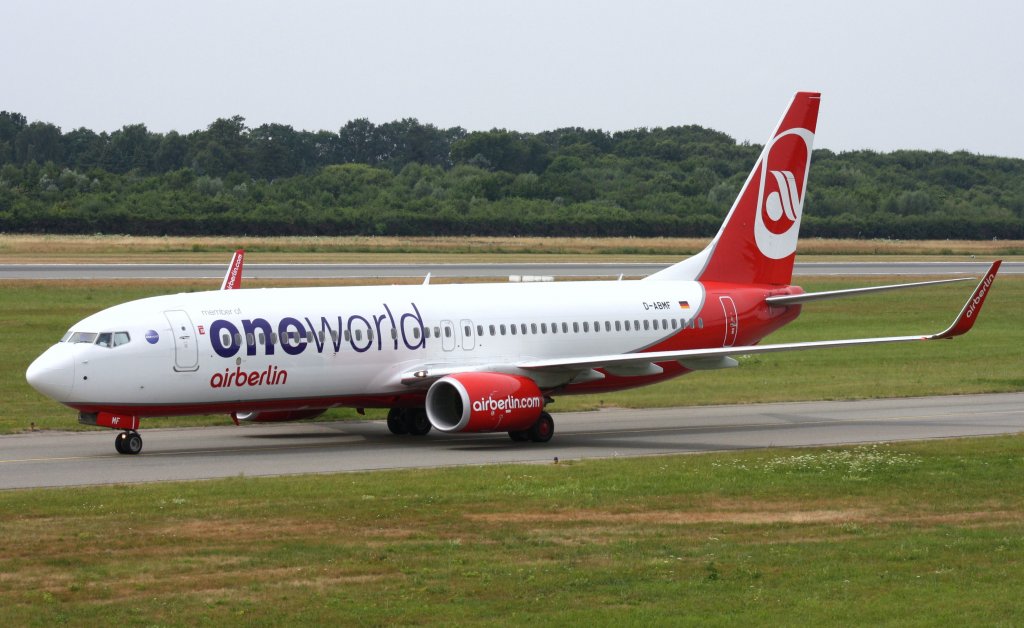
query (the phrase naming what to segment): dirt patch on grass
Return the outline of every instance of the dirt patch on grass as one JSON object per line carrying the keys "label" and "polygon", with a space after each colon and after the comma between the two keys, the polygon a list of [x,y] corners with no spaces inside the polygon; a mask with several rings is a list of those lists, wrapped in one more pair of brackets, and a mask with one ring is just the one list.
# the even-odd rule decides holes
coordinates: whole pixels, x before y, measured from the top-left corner
{"label": "dirt patch on grass", "polygon": [[484,523],[504,523],[549,524],[568,523],[593,524],[638,524],[693,525],[715,523],[750,525],[793,524],[840,524],[844,523],[873,524],[907,523],[928,527],[942,525],[988,525],[1020,521],[1020,513],[1008,511],[981,511],[940,514],[889,514],[866,508],[800,509],[772,508],[743,510],[731,509],[717,509],[693,511],[665,511],[613,512],[594,510],[568,510],[556,512],[522,512],[465,514],[467,520]]}
{"label": "dirt patch on grass", "polygon": [[861,510],[756,511],[750,512],[722,511],[652,511],[629,513],[617,513],[587,510],[574,510],[555,513],[494,513],[465,515],[471,520],[488,523],[563,523],[570,522],[615,524],[632,523],[646,523],[676,525],[711,523],[763,524],[786,523],[837,523],[866,519],[867,513]]}
{"label": "dirt patch on grass", "polygon": [[286,519],[254,519],[234,520],[201,519],[177,521],[165,527],[155,529],[147,534],[172,538],[214,540],[228,540],[238,542],[294,538],[305,538],[333,533],[337,531],[337,527],[328,523]]}

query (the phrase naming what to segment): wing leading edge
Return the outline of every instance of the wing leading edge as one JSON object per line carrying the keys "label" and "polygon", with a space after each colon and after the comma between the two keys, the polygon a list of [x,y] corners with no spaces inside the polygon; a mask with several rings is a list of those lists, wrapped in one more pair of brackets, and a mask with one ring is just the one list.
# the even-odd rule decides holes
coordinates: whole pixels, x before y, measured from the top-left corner
{"label": "wing leading edge", "polygon": [[611,366],[662,362],[676,360],[686,366],[688,361],[693,361],[695,366],[706,368],[720,360],[721,367],[736,365],[724,359],[732,356],[852,346],[882,344],[926,340],[947,339],[967,333],[975,322],[1002,261],[998,259],[988,270],[951,325],[941,332],[933,334],[774,344],[750,346],[622,354],[528,361],[516,364],[517,368],[529,371],[592,369]]}

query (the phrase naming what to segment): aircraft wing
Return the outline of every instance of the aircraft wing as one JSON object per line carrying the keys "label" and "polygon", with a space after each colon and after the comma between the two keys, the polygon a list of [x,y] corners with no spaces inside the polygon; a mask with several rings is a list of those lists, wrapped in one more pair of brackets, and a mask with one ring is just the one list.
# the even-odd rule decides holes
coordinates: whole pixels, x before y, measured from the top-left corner
{"label": "aircraft wing", "polygon": [[931,334],[791,343],[715,348],[574,357],[528,361],[515,364],[517,368],[529,371],[566,371],[621,366],[640,366],[675,360],[688,367],[697,369],[722,368],[737,365],[731,356],[851,346],[881,344],[927,340],[948,339],[968,332],[976,320],[1001,263],[998,259],[992,265],[950,326],[941,332]]}

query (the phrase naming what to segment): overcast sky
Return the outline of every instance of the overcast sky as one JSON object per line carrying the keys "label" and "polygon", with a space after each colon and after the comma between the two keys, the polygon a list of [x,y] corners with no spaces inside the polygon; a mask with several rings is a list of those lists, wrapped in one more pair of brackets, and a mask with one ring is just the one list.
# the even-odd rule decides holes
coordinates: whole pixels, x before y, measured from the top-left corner
{"label": "overcast sky", "polygon": [[36,0],[6,4],[0,24],[0,107],[69,129],[84,126],[100,132],[140,122],[157,131],[202,129],[215,119],[240,113],[252,127],[271,121],[311,130],[336,130],[349,120],[363,116],[379,123],[410,116],[444,127],[537,131],[573,125],[608,130],[689,124],[715,128],[739,140],[763,143],[794,91],[812,90],[824,93],[815,146],[837,150],[944,149],[1024,158],[1024,4],[1010,1],[864,1],[837,3],[809,0],[765,2],[542,1],[352,2],[319,0],[282,2]]}

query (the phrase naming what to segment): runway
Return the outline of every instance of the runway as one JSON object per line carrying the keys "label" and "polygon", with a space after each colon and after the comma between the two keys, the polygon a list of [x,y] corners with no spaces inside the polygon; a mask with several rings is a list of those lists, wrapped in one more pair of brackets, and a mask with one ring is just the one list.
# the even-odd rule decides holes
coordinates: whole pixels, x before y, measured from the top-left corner
{"label": "runway", "polygon": [[584,413],[555,413],[556,433],[550,444],[514,443],[504,434],[430,434],[425,437],[393,437],[382,421],[335,422],[163,429],[144,429],[160,423],[156,419],[143,423],[144,451],[139,457],[115,454],[112,429],[83,432],[37,432],[0,437],[0,489],[208,479],[241,476],[261,476],[475,465],[494,463],[538,463],[571,460],[750,449],[755,448],[812,446],[989,435],[1024,432],[1024,393],[834,402],[810,402],[638,410],[613,409]]}
{"label": "runway", "polygon": [[[437,278],[500,278],[505,281],[512,275],[545,276],[564,278],[617,278],[620,274],[629,277],[642,277],[667,267],[662,263],[519,263],[417,264],[246,264],[243,271],[247,279],[368,279],[422,278],[428,273]],[[0,264],[0,279],[46,280],[127,279],[222,279],[226,268],[226,263],[222,264]],[[793,273],[798,276],[921,275],[981,275],[987,268],[990,262],[828,262],[796,263]],[[1024,274],[1024,262],[1003,262],[1000,275]]]}

